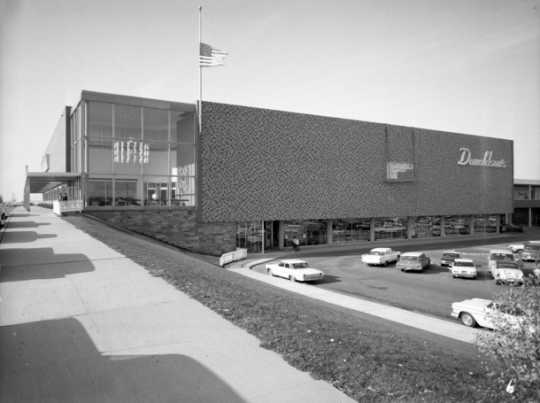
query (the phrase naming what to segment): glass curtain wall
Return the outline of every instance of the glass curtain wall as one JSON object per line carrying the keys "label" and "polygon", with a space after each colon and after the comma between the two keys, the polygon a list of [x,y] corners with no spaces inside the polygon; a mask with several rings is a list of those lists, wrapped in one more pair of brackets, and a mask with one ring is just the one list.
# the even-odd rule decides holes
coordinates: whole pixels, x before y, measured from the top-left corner
{"label": "glass curtain wall", "polygon": [[438,216],[422,216],[415,218],[413,232],[411,235],[412,238],[424,238],[437,237],[441,236],[441,218]]}
{"label": "glass curtain wall", "polygon": [[466,235],[470,235],[470,230],[471,216],[445,216],[445,232],[446,236]]}
{"label": "glass curtain wall", "polygon": [[384,239],[407,239],[407,217],[386,217],[384,218],[376,218],[374,222],[375,240]]}
{"label": "glass curtain wall", "polygon": [[370,240],[370,219],[338,219],[333,221],[332,228],[333,243],[339,243],[363,240]]}
{"label": "glass curtain wall", "polygon": [[90,180],[105,181],[111,184],[111,201],[105,201],[104,190],[96,185],[87,186],[87,202],[89,206],[110,206],[119,207],[142,206],[155,207],[178,206],[195,206],[195,114],[191,112],[181,112],[135,106],[90,101],[86,103],[87,117],[87,138],[88,172]]}

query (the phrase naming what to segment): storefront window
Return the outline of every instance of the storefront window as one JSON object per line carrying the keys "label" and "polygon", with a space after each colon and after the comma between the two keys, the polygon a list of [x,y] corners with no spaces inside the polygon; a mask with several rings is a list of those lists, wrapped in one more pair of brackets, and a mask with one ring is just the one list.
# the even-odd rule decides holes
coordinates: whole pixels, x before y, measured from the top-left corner
{"label": "storefront window", "polygon": [[333,227],[332,231],[333,237],[333,242],[337,243],[353,241],[366,240],[370,240],[370,219],[347,219],[341,220],[333,220]]}
{"label": "storefront window", "polygon": [[285,246],[292,246],[292,240],[296,237],[300,241],[300,245],[308,245],[327,244],[327,220],[310,220],[308,221],[287,221],[283,223],[284,231],[284,242]]}
{"label": "storefront window", "polygon": [[445,216],[445,232],[446,236],[463,235],[470,235],[470,216]]}
{"label": "storefront window", "polygon": [[533,186],[532,189],[532,196],[533,200],[540,200],[540,186]]}
{"label": "storefront window", "polygon": [[172,205],[177,206],[193,206],[195,202],[195,178],[186,176],[173,176],[171,179],[171,197]]}
{"label": "storefront window", "polygon": [[137,180],[125,180],[115,179],[115,205],[119,207],[132,206],[140,206],[140,199],[138,198],[137,185]]}
{"label": "storefront window", "polygon": [[411,235],[412,238],[424,238],[437,237],[441,236],[441,225],[440,227],[441,219],[439,216],[423,216],[421,217],[416,217],[414,223],[413,232]]}
{"label": "storefront window", "polygon": [[513,190],[514,196],[514,200],[529,200],[529,187],[527,186],[514,186],[514,192]]}
{"label": "storefront window", "polygon": [[375,219],[374,232],[375,230],[375,240],[384,239],[407,239],[407,218],[401,217],[387,217],[385,218],[379,218]]}
{"label": "storefront window", "polygon": [[93,206],[112,206],[112,180],[108,179],[104,179],[102,180],[88,180],[87,185],[87,205],[92,207]]}
{"label": "storefront window", "polygon": [[237,226],[236,240],[236,244],[238,248],[243,248],[247,249],[251,253],[257,253],[262,251],[262,222],[249,222],[245,223],[238,223]]}
{"label": "storefront window", "polygon": [[497,231],[498,220],[498,216],[480,215],[476,215],[478,216],[474,216],[474,233],[493,233]]}
{"label": "storefront window", "polygon": [[168,178],[145,178],[144,187],[144,206],[168,206]]}

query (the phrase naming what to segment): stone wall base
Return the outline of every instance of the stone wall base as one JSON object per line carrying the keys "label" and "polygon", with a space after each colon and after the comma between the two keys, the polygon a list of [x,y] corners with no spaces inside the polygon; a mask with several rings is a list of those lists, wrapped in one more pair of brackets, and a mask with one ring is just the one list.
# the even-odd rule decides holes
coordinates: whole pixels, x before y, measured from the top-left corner
{"label": "stone wall base", "polygon": [[196,209],[188,209],[168,210],[86,210],[83,212],[119,227],[154,238],[167,243],[195,252],[217,256],[236,249],[236,225],[232,223],[202,223],[197,221]]}

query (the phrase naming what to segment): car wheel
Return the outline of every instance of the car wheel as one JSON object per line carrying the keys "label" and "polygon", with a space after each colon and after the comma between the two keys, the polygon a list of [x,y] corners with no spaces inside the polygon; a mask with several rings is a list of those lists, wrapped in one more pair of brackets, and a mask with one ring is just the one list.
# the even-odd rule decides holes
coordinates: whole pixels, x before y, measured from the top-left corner
{"label": "car wheel", "polygon": [[501,285],[501,282],[498,280],[496,280],[495,283],[497,286]]}
{"label": "car wheel", "polygon": [[472,315],[466,312],[462,312],[459,317],[462,323],[466,326],[471,327],[475,327],[477,323]]}
{"label": "car wheel", "polygon": [[295,276],[289,276],[289,280],[293,282],[296,282],[296,280]]}

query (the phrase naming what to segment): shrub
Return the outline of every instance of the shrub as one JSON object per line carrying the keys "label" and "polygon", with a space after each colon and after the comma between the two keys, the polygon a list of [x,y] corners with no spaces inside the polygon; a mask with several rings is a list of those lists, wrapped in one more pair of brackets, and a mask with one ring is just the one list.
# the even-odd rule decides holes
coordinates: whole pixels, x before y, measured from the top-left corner
{"label": "shrub", "polygon": [[496,394],[506,394],[507,398],[518,401],[533,402],[540,402],[540,288],[537,279],[526,279],[525,285],[521,287],[506,287],[493,299],[499,308],[490,315],[495,328],[492,332],[481,332],[476,340],[480,350],[491,358],[487,372]]}

